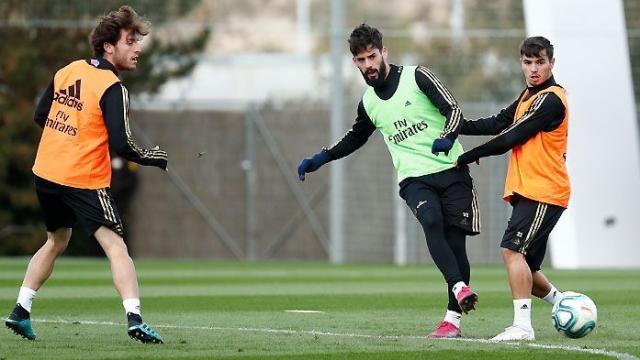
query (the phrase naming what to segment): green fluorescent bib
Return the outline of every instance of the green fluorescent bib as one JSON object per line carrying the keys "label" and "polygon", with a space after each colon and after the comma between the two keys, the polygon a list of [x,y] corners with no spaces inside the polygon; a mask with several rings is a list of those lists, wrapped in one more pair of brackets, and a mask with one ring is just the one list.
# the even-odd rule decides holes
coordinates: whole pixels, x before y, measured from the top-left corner
{"label": "green fluorescent bib", "polygon": [[431,151],[433,141],[439,137],[443,130],[446,119],[419,88],[415,81],[415,74],[416,66],[403,66],[398,87],[392,98],[384,101],[378,97],[371,86],[363,95],[363,104],[366,111],[373,123],[382,134],[386,143],[398,174],[398,182],[410,177],[416,177],[440,172],[454,167],[454,162],[463,151],[461,144],[456,140],[447,157],[443,152],[436,156]]}

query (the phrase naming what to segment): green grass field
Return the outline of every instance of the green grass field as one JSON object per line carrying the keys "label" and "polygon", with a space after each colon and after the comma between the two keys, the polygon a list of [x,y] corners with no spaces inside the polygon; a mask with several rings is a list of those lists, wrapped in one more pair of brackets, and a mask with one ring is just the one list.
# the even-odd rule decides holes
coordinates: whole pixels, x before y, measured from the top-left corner
{"label": "green grass field", "polygon": [[[245,263],[190,261],[137,261],[144,317],[165,339],[165,345],[145,345],[132,341],[126,336],[124,313],[111,281],[108,263],[104,260],[80,260],[64,258],[59,260],[53,276],[39,293],[33,308],[34,328],[39,338],[34,342],[23,340],[4,328],[0,333],[0,359],[229,359],[512,359],[583,359],[608,358],[637,359],[640,355],[640,271],[546,271],[547,276],[561,289],[584,292],[593,298],[598,306],[599,320],[596,331],[585,338],[576,340],[561,337],[551,326],[549,305],[534,298],[533,312],[537,341],[533,344],[497,344],[484,341],[512,322],[512,307],[504,270],[499,267],[474,267],[472,285],[481,296],[478,310],[463,318],[464,341],[428,340],[424,337],[441,319],[445,310],[445,285],[438,271],[432,266],[351,265],[338,266],[316,263]],[[0,311],[5,315],[11,311],[28,259],[6,259],[0,259]],[[293,313],[286,310],[314,310],[322,313]]]}

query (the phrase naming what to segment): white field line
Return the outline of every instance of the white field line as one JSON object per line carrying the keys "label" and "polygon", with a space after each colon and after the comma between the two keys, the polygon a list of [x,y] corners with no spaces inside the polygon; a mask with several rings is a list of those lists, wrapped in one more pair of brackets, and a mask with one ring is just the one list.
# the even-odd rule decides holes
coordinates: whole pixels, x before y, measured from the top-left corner
{"label": "white field line", "polygon": [[[157,324],[153,326],[157,328],[192,330],[227,331],[255,332],[283,334],[342,337],[349,338],[361,338],[390,340],[409,339],[413,339],[426,340],[426,336],[381,335],[377,335],[350,333],[341,333],[312,330],[274,329],[269,328],[231,327],[202,326],[163,325]],[[521,346],[525,345],[532,348],[542,349],[561,350],[591,354],[602,355],[622,360],[640,360],[638,357],[630,354],[602,349],[582,348],[584,347],[543,344],[524,342],[498,342],[485,339],[459,338],[455,339],[447,339],[444,341],[468,342],[475,343],[499,345]],[[97,321],[81,320],[75,321],[60,319],[33,319],[32,322],[59,324],[95,325],[118,326],[125,326],[125,323],[120,323],[104,321]]]}

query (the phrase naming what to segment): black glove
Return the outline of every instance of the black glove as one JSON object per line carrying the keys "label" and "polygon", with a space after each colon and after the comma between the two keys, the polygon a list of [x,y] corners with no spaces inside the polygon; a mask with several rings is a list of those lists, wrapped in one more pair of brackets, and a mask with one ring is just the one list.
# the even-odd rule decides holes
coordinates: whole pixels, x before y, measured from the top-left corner
{"label": "black glove", "polygon": [[329,153],[325,148],[319,152],[315,154],[311,157],[306,158],[301,161],[298,167],[298,174],[301,181],[305,181],[305,174],[315,171],[323,165],[332,160]]}
{"label": "black glove", "polygon": [[444,152],[447,157],[449,155],[448,154],[453,145],[452,141],[446,138],[438,138],[433,142],[432,147],[432,153],[438,156],[440,152]]}
{"label": "black glove", "polygon": [[476,159],[475,160],[471,158],[468,152],[464,152],[466,153],[461,154],[456,161],[457,166],[466,165],[475,161],[478,165],[480,160]]}

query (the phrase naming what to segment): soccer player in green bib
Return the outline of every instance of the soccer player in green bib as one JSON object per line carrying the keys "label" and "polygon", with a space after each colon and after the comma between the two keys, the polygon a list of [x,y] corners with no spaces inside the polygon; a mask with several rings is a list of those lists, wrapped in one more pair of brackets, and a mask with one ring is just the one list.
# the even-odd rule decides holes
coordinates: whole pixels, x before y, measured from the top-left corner
{"label": "soccer player in green bib", "polygon": [[421,66],[396,66],[387,62],[388,50],[382,45],[382,35],[379,30],[366,24],[361,24],[353,30],[348,40],[354,63],[369,86],[358,106],[357,117],[351,129],[335,145],[301,161],[298,170],[299,179],[304,181],[306,173],[315,171],[327,162],[347,156],[362,146],[377,128],[382,133],[398,174],[399,192],[422,226],[425,233],[427,245],[434,262],[442,273],[447,283],[448,304],[444,319],[428,337],[433,338],[461,337],[460,322],[462,314],[474,309],[479,296],[469,288],[470,268],[466,251],[466,236],[480,233],[480,219],[477,198],[467,166],[455,167],[455,160],[464,151],[457,139],[463,119],[461,111],[455,99],[444,85],[428,68]]}

